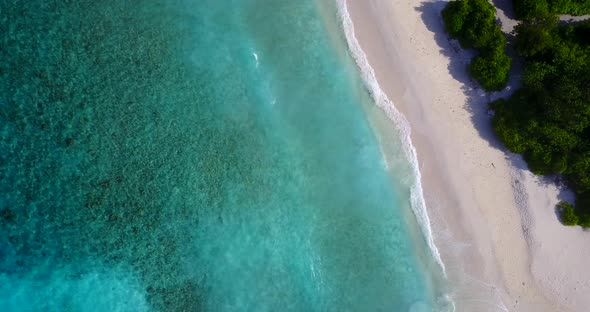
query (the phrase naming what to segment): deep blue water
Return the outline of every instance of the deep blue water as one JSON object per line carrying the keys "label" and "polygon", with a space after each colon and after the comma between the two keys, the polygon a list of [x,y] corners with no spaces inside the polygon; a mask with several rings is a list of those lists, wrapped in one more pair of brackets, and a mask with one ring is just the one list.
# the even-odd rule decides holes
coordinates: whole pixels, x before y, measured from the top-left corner
{"label": "deep blue water", "polygon": [[372,102],[346,49],[335,6],[328,1],[298,0],[192,0],[96,1],[0,0],[0,311],[410,311],[433,309],[436,293],[426,259],[429,254],[408,207],[409,192],[401,177],[408,172],[391,172],[386,166],[367,109]]}

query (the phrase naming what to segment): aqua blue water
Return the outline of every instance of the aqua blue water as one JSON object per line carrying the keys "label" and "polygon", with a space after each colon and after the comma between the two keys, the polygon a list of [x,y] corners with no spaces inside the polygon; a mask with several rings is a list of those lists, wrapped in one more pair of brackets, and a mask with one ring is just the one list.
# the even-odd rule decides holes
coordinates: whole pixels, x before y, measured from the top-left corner
{"label": "aqua blue water", "polygon": [[427,249],[409,209],[409,187],[385,166],[382,152],[366,109],[372,102],[347,51],[334,5],[329,2],[272,0],[195,0],[93,1],[0,0],[0,311],[404,311],[433,310],[437,293],[432,282]]}

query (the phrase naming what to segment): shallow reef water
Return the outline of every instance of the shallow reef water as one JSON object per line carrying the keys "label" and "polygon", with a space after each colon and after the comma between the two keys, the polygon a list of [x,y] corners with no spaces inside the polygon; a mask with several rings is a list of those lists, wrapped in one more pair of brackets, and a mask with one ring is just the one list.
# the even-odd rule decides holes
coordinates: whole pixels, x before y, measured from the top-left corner
{"label": "shallow reef water", "polygon": [[243,0],[194,0],[94,1],[0,0],[0,311],[406,311],[415,305],[432,306],[433,291],[420,257],[428,254],[415,226],[408,226],[408,190],[384,165],[379,145],[363,107],[371,101],[345,48],[342,36],[329,31],[338,28],[335,7],[326,5],[323,12],[315,1]]}

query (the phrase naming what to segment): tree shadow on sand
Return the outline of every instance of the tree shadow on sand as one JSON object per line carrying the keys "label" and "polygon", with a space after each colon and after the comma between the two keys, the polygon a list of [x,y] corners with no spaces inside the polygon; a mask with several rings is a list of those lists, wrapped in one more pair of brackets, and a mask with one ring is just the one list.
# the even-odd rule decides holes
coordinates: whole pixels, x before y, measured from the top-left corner
{"label": "tree shadow on sand", "polygon": [[[523,63],[520,57],[517,57],[510,44],[514,38],[511,34],[506,34],[509,44],[507,53],[512,59],[512,64],[510,72],[508,86],[502,91],[489,93],[485,92],[468,74],[467,67],[475,55],[475,51],[462,49],[457,41],[450,38],[446,32],[442,19],[441,12],[448,2],[440,0],[441,1],[422,1],[416,9],[421,15],[422,20],[428,30],[434,33],[435,40],[440,48],[440,52],[449,59],[448,69],[451,76],[462,84],[462,91],[467,99],[463,106],[470,114],[472,123],[480,136],[488,142],[489,146],[504,152],[506,160],[515,168],[528,171],[528,167],[522,156],[508,151],[496,136],[492,128],[491,122],[493,114],[489,109],[488,103],[501,98],[507,98],[519,87],[523,69]],[[560,191],[557,197],[561,200],[571,199],[571,193],[565,186],[563,182],[559,182],[560,178],[555,176],[537,176],[537,184],[543,185],[556,184]],[[510,1],[504,0],[493,0],[494,4],[504,11],[512,19],[514,16]]]}
{"label": "tree shadow on sand", "polygon": [[[518,86],[522,66],[518,65],[518,61],[513,60],[508,87],[500,92],[486,93],[468,73],[467,68],[472,58],[477,54],[472,50],[463,50],[457,41],[450,38],[446,32],[442,21],[441,12],[448,2],[444,1],[436,1],[432,2],[422,2],[420,6],[415,9],[421,13],[421,17],[428,30],[434,33],[436,43],[440,48],[440,52],[448,58],[450,62],[448,66],[449,72],[454,79],[462,83],[462,90],[467,99],[464,108],[470,113],[472,122],[481,137],[483,138],[494,148],[504,151],[506,150],[494,133],[491,126],[491,120],[492,114],[488,107],[488,103],[496,99],[508,97]],[[523,164],[513,164],[521,169]]]}

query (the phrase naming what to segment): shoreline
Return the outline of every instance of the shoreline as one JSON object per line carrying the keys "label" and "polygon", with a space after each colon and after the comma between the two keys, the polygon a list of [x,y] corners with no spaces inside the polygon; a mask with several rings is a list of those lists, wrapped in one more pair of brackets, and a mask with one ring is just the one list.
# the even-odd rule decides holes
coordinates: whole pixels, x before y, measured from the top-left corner
{"label": "shoreline", "polygon": [[446,275],[445,267],[437,247],[434,242],[432,231],[430,226],[431,222],[428,215],[422,187],[420,182],[421,176],[416,150],[411,141],[411,127],[408,120],[405,117],[394,105],[380,87],[379,83],[376,78],[375,73],[359,43],[355,35],[353,23],[347,8],[345,0],[340,0],[339,6],[342,11],[345,35],[357,66],[361,68],[361,73],[363,81],[369,86],[369,91],[376,105],[386,114],[388,119],[393,122],[394,126],[400,133],[403,153],[410,163],[413,175],[416,179],[415,183],[411,187],[411,206],[429,248],[435,261],[441,267],[443,275]]}
{"label": "shoreline", "polygon": [[586,247],[590,235],[579,228],[569,228],[560,224],[554,211],[558,198],[568,194],[544,179],[532,175],[518,155],[508,155],[493,134],[487,107],[488,101],[510,94],[511,88],[499,93],[487,94],[474,85],[465,68],[472,56],[471,52],[461,50],[456,43],[448,40],[439,14],[447,1],[421,1],[415,4],[409,2],[377,0],[363,1],[347,0],[346,5],[354,26],[354,34],[367,57],[382,90],[409,122],[412,131],[411,140],[417,153],[427,209],[434,235],[452,290],[451,297],[459,311],[556,311],[579,310],[590,303],[585,295],[590,289],[590,273],[583,273],[583,262],[590,257],[590,247]]}

